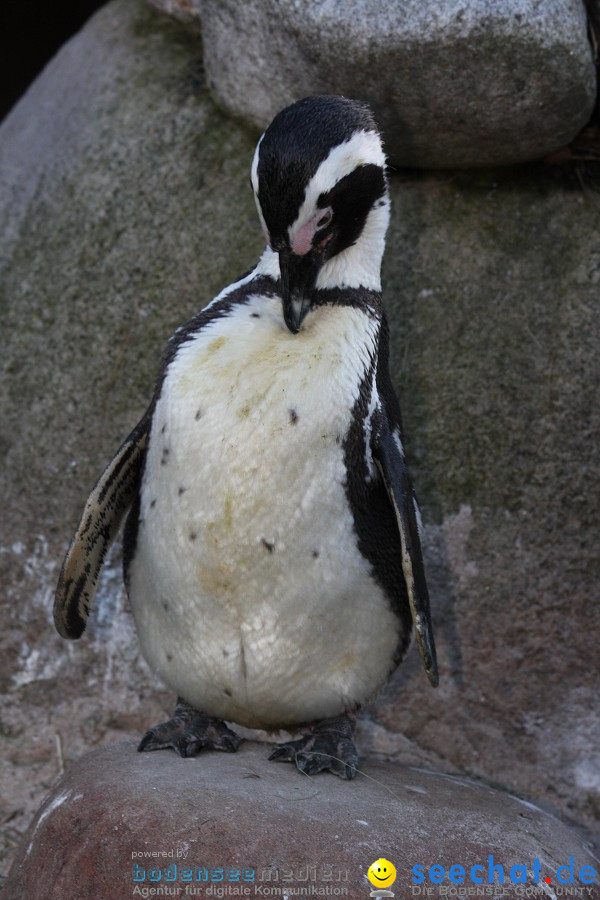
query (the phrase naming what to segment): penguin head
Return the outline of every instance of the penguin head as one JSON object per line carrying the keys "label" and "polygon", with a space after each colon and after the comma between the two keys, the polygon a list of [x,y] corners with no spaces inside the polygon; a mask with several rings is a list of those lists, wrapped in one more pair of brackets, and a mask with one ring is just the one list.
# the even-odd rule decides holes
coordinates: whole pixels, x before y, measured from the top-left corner
{"label": "penguin head", "polygon": [[380,136],[369,107],[364,103],[338,96],[318,95],[308,97],[286,108],[276,116],[259,141],[252,164],[251,182],[266,241],[279,258],[284,321],[291,333],[297,333],[318,289],[332,287],[365,287],[379,290],[379,272],[389,214],[389,203],[385,171],[385,157]]}

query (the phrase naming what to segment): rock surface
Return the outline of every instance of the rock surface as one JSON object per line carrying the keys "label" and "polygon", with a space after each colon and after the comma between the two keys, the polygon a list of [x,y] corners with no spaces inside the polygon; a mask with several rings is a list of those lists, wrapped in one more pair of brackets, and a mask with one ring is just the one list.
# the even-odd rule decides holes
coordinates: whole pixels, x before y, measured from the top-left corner
{"label": "rock surface", "polygon": [[310,93],[339,93],[369,100],[385,133],[387,153],[395,164],[428,167],[466,167],[516,163],[541,157],[567,144],[590,119],[597,86],[582,0],[506,0],[456,0],[440,3],[435,0],[396,0],[384,4],[342,0],[325,3],[310,0],[150,0],[171,14],[201,19],[208,81],[220,105],[237,117],[263,130],[279,109]]}
{"label": "rock surface", "polygon": [[216,110],[204,87],[200,43],[186,31],[133,0],[109,4],[59,53],[0,128],[0,363],[2,370],[0,452],[1,459],[0,574],[3,602],[0,607],[0,740],[2,747],[0,802],[3,839],[2,867],[62,762],[79,757],[90,745],[163,719],[172,701],[141,660],[129,612],[125,612],[118,547],[107,561],[95,619],[85,644],[67,644],[55,635],[51,619],[52,597],[62,558],[81,504],[105,463],[144,410],[151,395],[162,350],[170,333],[232,279],[253,265],[263,245],[247,178],[254,142]]}
{"label": "rock surface", "polygon": [[[427,562],[441,666],[440,689],[429,689],[414,647],[396,678],[363,720],[361,753],[475,774],[552,805],[598,832],[600,821],[600,721],[597,581],[600,532],[596,491],[600,476],[596,437],[600,432],[599,210],[596,195],[546,168],[528,167],[517,170],[393,176],[393,213],[383,278],[392,334],[392,366],[403,410],[411,467],[424,513]],[[255,261],[262,242],[247,178],[255,140],[216,110],[204,86],[196,38],[134,0],[111,2],[57,57],[0,129],[0,359],[3,364],[0,559],[3,600],[0,610],[0,737],[4,761],[0,799],[8,851],[14,846],[61,765],[99,743],[141,733],[172,711],[173,698],[162,690],[139,655],[135,632],[121,587],[118,547],[108,560],[90,627],[80,643],[63,642],[51,622],[52,595],[64,551],[91,485],[149,401],[162,349],[170,332]]]}
{"label": "rock surface", "polygon": [[[600,885],[600,866],[575,831],[531,804],[472,780],[396,765],[367,765],[351,784],[326,775],[307,778],[289,764],[269,762],[265,746],[244,744],[237,754],[207,753],[186,761],[169,752],[138,754],[133,743],[122,742],[84,756],[55,786],[34,819],[15,860],[5,887],[4,900],[29,900],[33,898],[94,900],[135,896],[134,889],[170,886],[174,896],[186,896],[185,870],[207,870],[200,892],[209,894],[208,885],[247,884],[272,890],[279,896],[291,896],[302,887],[339,889],[350,898],[366,898],[371,887],[365,874],[371,863],[383,856],[394,864],[398,874],[392,888],[397,897],[411,897],[415,865],[422,865],[423,885],[439,895],[428,876],[432,864],[444,867],[433,873],[441,885],[451,888],[450,866],[461,865],[465,887],[476,887],[470,876],[471,866],[482,865],[473,875],[485,884],[497,882],[497,897],[514,897],[511,867],[524,867],[512,874],[533,889],[535,860],[540,860],[537,876],[547,898],[556,897],[558,868],[573,861],[573,888]],[[498,868],[489,880],[489,855]],[[223,870],[222,881],[213,880],[212,869]],[[561,871],[560,878],[567,880],[570,873]]]}

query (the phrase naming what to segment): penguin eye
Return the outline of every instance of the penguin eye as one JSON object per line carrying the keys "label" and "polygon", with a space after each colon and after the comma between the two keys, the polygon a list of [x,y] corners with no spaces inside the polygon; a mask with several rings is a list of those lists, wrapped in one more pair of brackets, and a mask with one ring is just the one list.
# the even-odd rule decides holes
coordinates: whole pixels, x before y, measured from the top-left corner
{"label": "penguin eye", "polygon": [[321,229],[329,225],[333,217],[333,212],[331,208],[327,208],[327,209],[323,211],[323,215],[318,219],[317,224],[317,229]]}

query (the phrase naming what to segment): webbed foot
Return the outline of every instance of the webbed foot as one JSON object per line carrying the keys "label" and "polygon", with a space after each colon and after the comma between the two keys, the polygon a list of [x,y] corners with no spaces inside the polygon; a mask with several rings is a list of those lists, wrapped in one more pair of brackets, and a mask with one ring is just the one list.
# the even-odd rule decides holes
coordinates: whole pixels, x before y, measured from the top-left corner
{"label": "webbed foot", "polygon": [[301,772],[311,775],[327,769],[342,778],[349,780],[355,778],[358,761],[358,755],[353,741],[356,719],[353,714],[349,713],[330,719],[324,720],[314,725],[310,733],[297,740],[276,745],[268,759],[273,760],[293,761]]}
{"label": "webbed foot", "polygon": [[235,752],[243,739],[233,732],[220,720],[201,712],[178,697],[174,716],[167,722],[158,725],[149,730],[142,739],[138,747],[138,752],[145,751],[172,748],[183,758],[196,755],[203,749],[213,749],[228,752]]}

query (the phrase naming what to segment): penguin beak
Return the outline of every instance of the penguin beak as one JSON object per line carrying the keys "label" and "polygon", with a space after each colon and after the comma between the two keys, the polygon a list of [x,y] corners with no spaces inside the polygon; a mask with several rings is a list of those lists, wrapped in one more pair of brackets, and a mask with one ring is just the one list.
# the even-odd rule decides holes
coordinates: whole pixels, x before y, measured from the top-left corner
{"label": "penguin beak", "polygon": [[288,249],[279,251],[279,256],[283,310],[284,321],[289,330],[294,334],[298,333],[302,323],[311,306],[312,295],[321,261],[320,256],[316,251],[312,250],[301,256]]}

